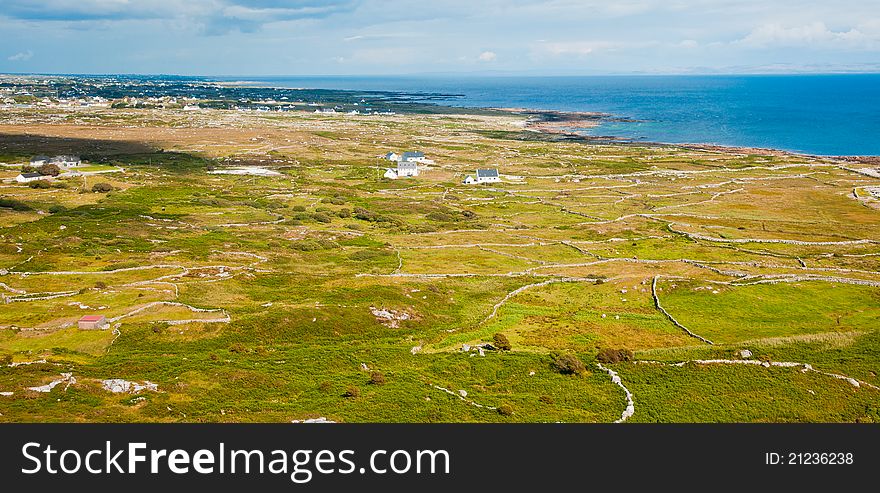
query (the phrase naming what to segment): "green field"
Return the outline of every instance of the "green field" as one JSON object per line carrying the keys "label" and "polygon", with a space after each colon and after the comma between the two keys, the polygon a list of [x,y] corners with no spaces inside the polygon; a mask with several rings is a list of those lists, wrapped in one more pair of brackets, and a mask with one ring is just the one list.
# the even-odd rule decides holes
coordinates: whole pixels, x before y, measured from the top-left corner
{"label": "green field", "polygon": [[[620,349],[624,359],[605,364],[633,394],[635,412],[627,422],[877,422],[880,411],[880,211],[852,191],[880,183],[835,160],[770,152],[544,140],[509,131],[521,116],[459,115],[333,116],[298,113],[266,115],[210,110],[188,114],[175,110],[96,109],[56,124],[41,123],[51,110],[3,114],[0,153],[8,163],[41,153],[78,153],[88,157],[89,170],[124,168],[111,174],[57,178],[57,188],[36,189],[9,181],[18,171],[3,167],[0,199],[0,421],[94,421],[281,422],[321,416],[342,422],[613,422],[627,406],[623,390],[598,365],[598,354]],[[420,149],[436,162],[415,178],[385,180],[377,154]],[[106,379],[156,383],[158,390],[114,394],[101,386]],[[483,166],[499,167],[502,183],[464,186],[461,179]],[[75,322],[84,314],[105,314],[111,326],[105,331],[79,331]],[[274,176],[215,174],[207,171],[255,165],[280,173]],[[553,362],[560,353],[582,361],[584,370],[565,375]],[[509,339],[512,350],[476,349],[498,333]],[[31,390],[62,378],[62,372],[74,375],[47,392]],[[92,192],[97,182],[109,182],[112,192]]]}

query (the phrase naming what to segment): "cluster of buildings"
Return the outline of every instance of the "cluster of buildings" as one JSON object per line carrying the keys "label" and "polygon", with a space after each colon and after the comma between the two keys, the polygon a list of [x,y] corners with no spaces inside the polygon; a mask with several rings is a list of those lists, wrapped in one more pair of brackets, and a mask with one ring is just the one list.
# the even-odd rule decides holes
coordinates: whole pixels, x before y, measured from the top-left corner
{"label": "cluster of buildings", "polygon": [[384,159],[396,163],[396,167],[387,169],[384,175],[385,178],[396,179],[400,177],[414,177],[420,174],[419,164],[429,165],[435,162],[427,158],[422,152],[414,151],[398,154],[394,152],[390,152],[384,155]]}
{"label": "cluster of buildings", "polygon": [[[41,156],[34,156],[30,161],[31,168],[37,168],[46,164],[52,164],[57,165],[60,169],[64,170],[77,167],[82,164],[80,157],[73,155],[59,155],[52,157],[40,155]],[[52,176],[46,176],[38,172],[23,172],[14,178],[17,183],[27,183],[43,179],[50,179]]]}
{"label": "cluster of buildings", "polygon": [[42,156],[34,156],[30,161],[30,165],[33,167],[38,167],[47,164],[54,164],[62,168],[68,168],[80,166],[82,163],[79,156],[71,155],[59,155],[52,157],[40,155]]}
{"label": "cluster of buildings", "polygon": [[[422,152],[416,151],[410,151],[399,154],[395,152],[389,152],[382,157],[387,160],[396,163],[396,167],[385,169],[384,178],[395,179],[402,177],[414,177],[420,174],[420,165],[434,164],[433,160],[427,158]],[[500,182],[501,181],[499,173],[496,168],[479,168],[474,175],[469,175],[463,180],[463,184],[476,184]]]}

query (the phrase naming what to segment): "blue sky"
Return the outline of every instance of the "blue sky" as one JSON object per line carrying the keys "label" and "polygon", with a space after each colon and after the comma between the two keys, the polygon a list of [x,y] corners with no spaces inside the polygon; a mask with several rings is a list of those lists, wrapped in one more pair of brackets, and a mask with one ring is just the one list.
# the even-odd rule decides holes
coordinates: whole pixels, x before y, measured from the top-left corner
{"label": "blue sky", "polygon": [[3,0],[0,10],[0,72],[79,73],[170,73],[188,75],[297,75],[449,73],[562,75],[569,74],[649,73],[768,73],[789,72],[880,71],[880,0],[452,0],[446,1],[356,0]]}

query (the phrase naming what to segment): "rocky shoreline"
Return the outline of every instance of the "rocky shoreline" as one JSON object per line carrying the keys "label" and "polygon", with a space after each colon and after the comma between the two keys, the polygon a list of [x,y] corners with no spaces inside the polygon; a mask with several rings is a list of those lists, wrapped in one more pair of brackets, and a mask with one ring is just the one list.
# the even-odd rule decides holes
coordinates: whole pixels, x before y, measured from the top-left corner
{"label": "rocky shoreline", "polygon": [[624,137],[605,135],[587,135],[571,130],[575,128],[582,129],[595,128],[606,122],[637,122],[641,120],[615,116],[609,113],[530,109],[526,108],[486,108],[491,110],[504,112],[527,117],[523,130],[559,137],[562,140],[574,140],[595,143],[603,143],[636,144],[646,146],[670,146],[701,151],[727,152],[751,154],[761,154],[771,156],[800,156],[814,158],[822,158],[838,160],[854,164],[867,164],[880,166],[880,156],[848,155],[816,155],[807,153],[771,148],[725,145],[698,142],[681,144],[649,141],[637,141]]}

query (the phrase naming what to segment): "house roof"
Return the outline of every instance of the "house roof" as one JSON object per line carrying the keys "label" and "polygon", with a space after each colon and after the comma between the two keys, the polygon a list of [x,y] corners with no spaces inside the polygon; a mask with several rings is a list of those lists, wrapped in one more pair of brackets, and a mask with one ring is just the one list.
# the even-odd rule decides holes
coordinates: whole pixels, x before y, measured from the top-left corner
{"label": "house roof", "polygon": [[476,170],[478,178],[479,177],[486,178],[493,177],[497,177],[499,176],[498,171],[497,169],[478,169]]}
{"label": "house roof", "polygon": [[71,155],[59,155],[52,158],[51,157],[51,161],[57,162],[62,161],[78,161],[81,159],[77,156]]}
{"label": "house roof", "polygon": [[39,173],[33,172],[29,172],[27,173],[20,173],[20,177],[21,176],[25,178],[35,178],[43,176]]}
{"label": "house roof", "polygon": [[81,317],[79,320],[82,321],[100,321],[105,318],[103,315],[86,315]]}
{"label": "house roof", "polygon": [[417,151],[407,151],[402,154],[403,159],[405,160],[409,158],[419,158],[424,157],[424,153]]}

